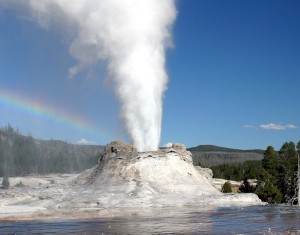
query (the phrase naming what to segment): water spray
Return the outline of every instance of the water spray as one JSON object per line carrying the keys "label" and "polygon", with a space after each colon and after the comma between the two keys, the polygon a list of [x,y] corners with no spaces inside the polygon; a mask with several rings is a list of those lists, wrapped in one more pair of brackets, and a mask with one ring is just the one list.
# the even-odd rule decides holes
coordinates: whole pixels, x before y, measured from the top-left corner
{"label": "water spray", "polygon": [[75,58],[78,63],[68,70],[71,77],[101,60],[106,61],[109,79],[113,84],[114,90],[121,104],[120,114],[129,137],[138,151],[144,151],[157,150],[160,142],[163,94],[166,89],[168,78],[165,69],[165,49],[172,46],[170,29],[176,17],[175,0],[84,0],[29,0],[25,1],[13,0],[4,0],[3,4],[7,4],[11,6],[23,7],[42,28],[51,28],[51,24],[57,24],[72,31],[72,38],[69,48],[71,56]]}

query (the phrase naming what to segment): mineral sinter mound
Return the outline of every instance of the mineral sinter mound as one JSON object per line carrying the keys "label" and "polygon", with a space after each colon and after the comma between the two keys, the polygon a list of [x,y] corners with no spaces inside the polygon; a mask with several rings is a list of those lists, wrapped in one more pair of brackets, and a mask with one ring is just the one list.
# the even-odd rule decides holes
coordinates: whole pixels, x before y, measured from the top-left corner
{"label": "mineral sinter mound", "polygon": [[118,215],[122,213],[142,212],[156,208],[187,206],[191,206],[197,210],[209,209],[222,206],[239,206],[258,205],[263,204],[255,194],[222,194],[212,185],[212,175],[210,169],[195,168],[192,163],[191,153],[182,145],[174,143],[172,147],[150,152],[139,152],[133,147],[117,141],[107,145],[104,152],[97,165],[77,176],[68,176],[64,175],[56,176],[58,182],[23,188],[17,187],[0,191],[0,218],[21,219],[28,219],[48,217],[59,218],[78,218],[96,216]]}
{"label": "mineral sinter mound", "polygon": [[182,144],[174,144],[169,148],[164,148],[157,151],[145,152],[138,152],[133,146],[124,144],[118,140],[107,145],[103,154],[99,160],[97,166],[82,173],[74,182],[77,192],[81,197],[76,197],[76,203],[71,197],[68,201],[66,207],[79,208],[95,207],[112,208],[160,207],[167,206],[202,205],[217,205],[221,206],[234,205],[256,205],[262,203],[255,194],[223,194],[212,185],[211,175],[204,170],[197,169],[193,166],[191,154]]}

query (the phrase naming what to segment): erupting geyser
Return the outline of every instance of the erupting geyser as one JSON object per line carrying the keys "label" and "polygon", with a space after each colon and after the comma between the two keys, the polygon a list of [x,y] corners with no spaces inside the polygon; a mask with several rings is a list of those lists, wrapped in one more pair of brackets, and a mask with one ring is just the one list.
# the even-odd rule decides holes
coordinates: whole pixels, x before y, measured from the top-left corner
{"label": "erupting geyser", "polygon": [[35,20],[43,27],[48,27],[50,22],[58,23],[63,27],[68,27],[73,37],[69,48],[71,54],[79,63],[70,69],[68,73],[72,76],[100,60],[104,60],[107,62],[109,77],[113,81],[115,92],[121,103],[121,116],[129,136],[138,151],[156,150],[159,145],[160,139],[162,112],[162,97],[167,85],[167,75],[165,71],[165,49],[171,45],[170,34],[170,28],[176,17],[175,0],[66,0],[29,0],[25,1],[13,0],[3,1],[10,6],[20,6],[29,11]]}
{"label": "erupting geyser", "polygon": [[98,217],[100,212],[103,216],[111,215],[113,209],[118,215],[122,212],[128,214],[145,209],[174,207],[181,206],[203,207],[212,206],[236,206],[261,205],[259,198],[254,194],[230,194],[224,195],[215,188],[212,182],[212,170],[194,167],[191,154],[182,144],[173,144],[163,149],[159,149],[162,113],[162,97],[167,85],[167,75],[165,71],[165,50],[170,44],[170,28],[176,17],[175,0],[16,0],[1,0],[0,4],[24,9],[43,27],[48,27],[50,22],[57,23],[62,27],[67,27],[67,32],[71,33],[70,53],[79,63],[70,69],[68,73],[72,76],[101,60],[106,60],[109,77],[114,85],[115,92],[121,103],[121,116],[134,146],[115,141],[107,145],[96,166],[81,173],[78,177],[63,183],[42,186],[24,190],[16,187],[8,193],[4,192],[3,197],[11,197],[0,204],[0,218],[6,218],[12,215],[28,218],[53,216],[79,218],[85,214],[90,217],[93,212]]}

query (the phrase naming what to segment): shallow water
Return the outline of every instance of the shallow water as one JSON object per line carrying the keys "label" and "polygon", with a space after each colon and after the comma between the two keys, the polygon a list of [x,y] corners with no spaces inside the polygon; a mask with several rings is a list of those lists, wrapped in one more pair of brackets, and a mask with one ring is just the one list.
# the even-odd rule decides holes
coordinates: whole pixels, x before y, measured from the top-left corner
{"label": "shallow water", "polygon": [[257,206],[253,207],[222,208],[211,210],[187,207],[183,208],[173,208],[154,210],[136,214],[119,217],[91,219],[87,220],[43,221],[17,222],[0,222],[0,234],[175,234],[272,234],[300,234],[300,207],[280,206]]}

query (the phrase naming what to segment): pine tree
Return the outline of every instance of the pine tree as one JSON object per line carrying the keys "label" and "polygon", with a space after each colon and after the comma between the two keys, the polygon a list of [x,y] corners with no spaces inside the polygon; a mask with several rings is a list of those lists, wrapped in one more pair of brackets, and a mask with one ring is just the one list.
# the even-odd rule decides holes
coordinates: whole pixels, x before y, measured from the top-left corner
{"label": "pine tree", "polygon": [[10,185],[9,180],[7,176],[5,176],[2,181],[2,186],[4,189],[8,189]]}
{"label": "pine tree", "polygon": [[299,156],[300,148],[300,140],[297,145],[297,169],[295,173],[295,193],[290,202],[292,206],[295,202],[296,202],[299,207],[300,205],[300,154]]}
{"label": "pine tree", "polygon": [[255,191],[255,192],[262,201],[265,201],[269,203],[281,203],[282,201],[282,194],[276,185],[275,185],[271,182],[274,182],[273,176],[269,174],[269,172],[264,169],[263,169],[260,174],[258,178],[257,185]]}
{"label": "pine tree", "polygon": [[297,156],[296,147],[294,143],[292,142],[288,142],[284,143],[279,152],[280,162],[278,178],[278,186],[280,190],[285,197],[285,201],[287,202],[294,196],[295,192],[295,177],[296,179],[295,173],[297,170]]}
{"label": "pine tree", "polygon": [[254,189],[253,184],[252,186],[248,179],[244,179],[242,184],[240,185],[239,190],[240,192],[245,193],[253,193],[254,191]]}
{"label": "pine tree", "polygon": [[270,174],[276,178],[278,174],[279,159],[276,152],[272,146],[268,146],[264,153],[264,157],[262,160],[262,165],[265,170]]}

